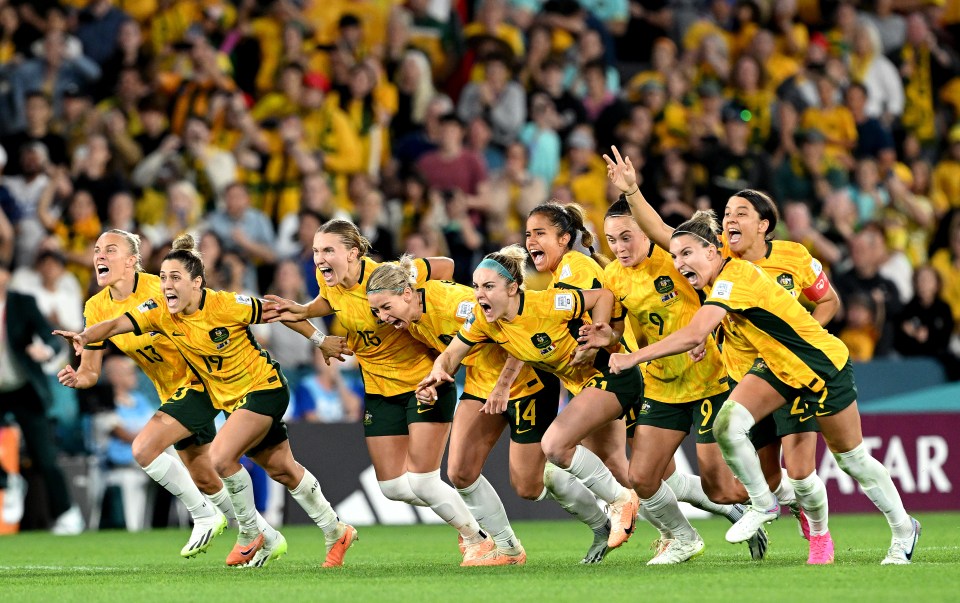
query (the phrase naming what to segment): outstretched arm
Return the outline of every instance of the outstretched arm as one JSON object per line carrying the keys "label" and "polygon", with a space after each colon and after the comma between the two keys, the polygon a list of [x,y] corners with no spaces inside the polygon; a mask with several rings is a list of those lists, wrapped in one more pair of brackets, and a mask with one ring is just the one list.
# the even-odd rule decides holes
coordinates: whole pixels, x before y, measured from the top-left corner
{"label": "outstretched arm", "polygon": [[78,389],[87,389],[94,386],[98,381],[100,377],[104,350],[98,350],[84,349],[81,353],[81,360],[80,365],[76,370],[69,365],[59,371],[57,376],[60,383],[65,386]]}
{"label": "outstretched arm", "polygon": [[454,262],[451,258],[443,257],[431,257],[425,259],[430,269],[430,280],[451,280],[454,272]]}
{"label": "outstretched arm", "polygon": [[129,317],[125,314],[112,320],[101,322],[86,328],[83,332],[78,333],[70,331],[56,330],[52,334],[63,337],[73,344],[76,354],[80,356],[85,345],[104,341],[113,336],[135,331],[135,326]]}
{"label": "outstretched arm", "polygon": [[348,348],[346,338],[338,336],[325,335],[308,320],[293,322],[287,322],[281,321],[283,325],[309,339],[322,353],[325,362],[329,367],[331,358],[341,361],[346,359],[343,357],[355,354]]}
{"label": "outstretched arm", "polygon": [[454,338],[443,352],[436,358],[433,369],[418,385],[416,391],[418,399],[425,401],[433,401],[437,400],[436,386],[446,382],[454,382],[454,374],[470,350],[470,346],[458,338]]}
{"label": "outstretched arm", "polygon": [[727,312],[724,308],[714,305],[704,305],[697,312],[688,324],[661,340],[634,352],[627,354],[612,354],[609,365],[612,373],[617,374],[638,364],[688,351],[695,348],[707,339],[720,323]]}
{"label": "outstretched arm", "polygon": [[616,187],[623,192],[630,206],[632,215],[646,235],[656,244],[665,250],[669,250],[669,243],[674,229],[665,223],[661,217],[646,200],[640,191],[636,175],[636,171],[629,157],[622,157],[616,147],[611,146],[615,160],[605,153],[603,157],[607,164],[609,178]]}

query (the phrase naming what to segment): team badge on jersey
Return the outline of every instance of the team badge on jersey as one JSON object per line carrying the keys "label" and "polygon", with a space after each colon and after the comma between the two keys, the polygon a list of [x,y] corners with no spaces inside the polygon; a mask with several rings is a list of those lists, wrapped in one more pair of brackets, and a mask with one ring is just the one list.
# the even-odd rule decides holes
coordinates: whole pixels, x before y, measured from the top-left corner
{"label": "team badge on jersey", "polygon": [[640,415],[644,415],[649,414],[651,407],[650,403],[645,401],[642,405],[638,414]]}
{"label": "team badge on jersey", "polygon": [[439,340],[446,345],[449,345],[453,339],[453,336],[452,336],[448,334],[442,334],[438,336]]}
{"label": "team badge on jersey", "polygon": [[373,415],[369,411],[365,413],[363,421],[363,424],[368,426],[373,424]]}
{"label": "team badge on jersey", "polygon": [[793,276],[787,273],[782,273],[777,277],[777,281],[780,286],[789,291],[794,289],[794,281]]}
{"label": "team badge on jersey", "polygon": [[552,341],[549,335],[542,332],[535,334],[531,337],[532,344],[538,349],[542,350],[547,348],[551,346]]}
{"label": "team badge on jersey", "polygon": [[654,282],[657,293],[663,295],[668,293],[673,290],[675,286],[673,281],[670,276],[663,275],[657,278]]}
{"label": "team badge on jersey", "polygon": [[229,336],[229,330],[223,327],[217,327],[209,331],[209,336],[211,340],[215,343],[221,343],[227,340]]}
{"label": "team badge on jersey", "polygon": [[137,308],[141,313],[145,313],[151,310],[158,308],[158,303],[151,298],[147,300],[143,303],[138,306]]}

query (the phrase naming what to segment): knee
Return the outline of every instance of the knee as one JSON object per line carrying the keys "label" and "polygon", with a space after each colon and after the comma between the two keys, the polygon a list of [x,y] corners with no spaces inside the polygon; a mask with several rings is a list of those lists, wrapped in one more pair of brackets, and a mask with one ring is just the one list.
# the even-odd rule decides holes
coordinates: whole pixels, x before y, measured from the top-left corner
{"label": "knee", "polygon": [[571,446],[562,440],[563,439],[553,434],[548,430],[541,442],[542,449],[547,460],[559,467],[568,468],[571,464],[573,456],[575,450],[575,446]]}
{"label": "knee", "polygon": [[755,422],[747,409],[735,401],[727,400],[721,408],[716,417],[714,427],[715,436],[719,443],[726,445],[740,438],[745,438]]}
{"label": "knee", "polygon": [[264,468],[270,478],[275,481],[283,485],[289,489],[294,489],[297,484],[292,471],[291,468],[282,466],[272,466]]}
{"label": "knee", "polygon": [[746,494],[738,492],[736,486],[737,482],[732,479],[732,473],[726,481],[720,476],[708,473],[701,473],[700,477],[702,486],[705,493],[709,500],[717,504],[735,504],[744,502]]}
{"label": "knee", "polygon": [[193,458],[187,465],[191,478],[200,490],[206,494],[212,494],[220,491],[223,487],[223,483],[214,468],[208,457]]}
{"label": "knee", "polygon": [[410,502],[415,496],[405,474],[396,478],[379,482],[381,492],[387,499],[402,502]]}
{"label": "knee", "polygon": [[544,484],[543,479],[530,479],[516,478],[511,475],[511,485],[518,496],[527,500],[537,500],[543,492],[544,488]]}
{"label": "knee", "polygon": [[638,467],[631,467],[628,472],[628,478],[630,486],[643,498],[649,498],[659,490],[661,481],[659,476],[655,475],[650,471],[645,471]]}
{"label": "knee", "polygon": [[468,487],[476,482],[480,475],[480,469],[467,466],[465,463],[457,462],[455,463],[451,461],[447,470],[447,476],[451,483],[455,488],[462,489]]}
{"label": "knee", "polygon": [[140,467],[146,467],[152,463],[164,451],[159,448],[157,443],[142,432],[134,439],[131,445],[132,452],[134,459]]}

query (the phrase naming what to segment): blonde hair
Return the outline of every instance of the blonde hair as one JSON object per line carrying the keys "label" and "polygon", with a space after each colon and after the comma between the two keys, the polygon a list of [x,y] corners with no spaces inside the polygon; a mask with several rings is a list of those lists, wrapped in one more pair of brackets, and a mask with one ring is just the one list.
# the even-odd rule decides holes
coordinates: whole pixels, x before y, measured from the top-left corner
{"label": "blonde hair", "polygon": [[521,290],[525,289],[524,279],[525,275],[525,267],[528,256],[527,250],[518,245],[511,245],[486,255],[483,261],[490,260],[500,265],[511,276],[513,281],[516,282]]}
{"label": "blonde hair", "polygon": [[409,254],[403,254],[397,263],[386,263],[381,265],[372,272],[367,282],[366,289],[366,294],[389,291],[398,294],[402,293],[406,288],[413,288],[416,282],[414,275],[413,257]]}
{"label": "blonde hair", "polygon": [[684,234],[691,235],[699,239],[703,242],[703,246],[713,245],[719,249],[723,247],[720,239],[721,227],[713,210],[698,210],[691,218],[681,224],[673,233],[671,237],[672,239]]}
{"label": "blonde hair", "polygon": [[140,248],[141,242],[140,236],[121,229],[111,229],[103,233],[117,235],[123,238],[127,244],[130,255],[136,258],[135,272],[143,272],[142,260]]}
{"label": "blonde hair", "polygon": [[337,235],[348,250],[352,248],[358,248],[360,256],[365,256],[372,248],[371,243],[362,235],[357,227],[352,222],[342,219],[333,219],[320,226],[316,233],[327,233]]}

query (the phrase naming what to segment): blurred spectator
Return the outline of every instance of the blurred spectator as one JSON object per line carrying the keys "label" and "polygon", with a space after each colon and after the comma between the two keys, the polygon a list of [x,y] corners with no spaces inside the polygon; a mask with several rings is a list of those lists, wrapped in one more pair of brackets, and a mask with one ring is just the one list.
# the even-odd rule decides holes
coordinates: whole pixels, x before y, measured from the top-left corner
{"label": "blurred spectator", "polygon": [[942,218],[949,210],[960,208],[960,124],[951,127],[947,137],[948,146],[947,151],[937,163],[932,176],[931,191],[931,197],[938,218]]}
{"label": "blurred spectator", "polygon": [[27,93],[40,88],[49,93],[51,98],[54,118],[62,115],[62,97],[65,90],[71,86],[82,88],[92,85],[101,75],[100,67],[84,55],[70,56],[66,54],[64,34],[58,31],[50,31],[44,37],[42,53],[38,58],[26,60],[14,69],[10,77],[11,95],[14,102],[14,114],[9,116],[11,131],[17,131],[25,127],[25,105]]}
{"label": "blurred spectator", "polygon": [[[503,170],[493,176],[487,183],[480,197],[486,217],[489,246],[500,247],[515,243],[522,244],[526,217],[533,208],[547,200],[547,188],[544,180],[527,169],[529,152],[523,144],[517,142],[508,146],[506,153],[506,164]],[[482,209],[479,205],[473,209]]]}
{"label": "blurred spectator", "polygon": [[786,158],[776,170],[774,174],[773,187],[776,199],[783,201],[792,200],[799,200],[809,204],[813,213],[818,214],[826,198],[835,190],[845,186],[849,180],[842,167],[832,162],[825,154],[826,139],[821,131],[815,129],[811,129],[799,134],[799,151]]}
{"label": "blurred spectator", "polygon": [[[314,363],[314,346],[311,341],[291,329],[277,325],[258,333],[258,339],[276,361],[280,364],[291,383],[297,382],[306,370],[310,370]],[[308,303],[312,298],[307,295],[303,273],[295,260],[282,260],[277,264],[273,280],[265,292],[301,303]]]}
{"label": "blurred spectator", "polygon": [[[728,105],[722,110],[723,128],[722,138],[707,146],[699,157],[699,162],[706,173],[706,182],[700,193],[706,195],[708,205],[721,217],[728,199],[739,191],[746,189],[769,190],[769,182],[770,166],[764,155],[751,148],[749,144],[750,130],[749,121],[745,119],[744,109],[734,105]],[[786,199],[778,199],[781,203]]]}
{"label": "blurred spectator", "polygon": [[553,102],[559,119],[556,128],[562,140],[566,140],[573,128],[579,124],[587,123],[586,111],[581,100],[574,95],[567,87],[564,82],[564,73],[562,64],[554,58],[546,61],[543,67],[543,74],[542,91],[546,93]]}
{"label": "blurred spectator", "polygon": [[868,362],[873,359],[880,334],[883,329],[885,319],[882,300],[876,300],[862,293],[858,293],[844,301],[846,317],[845,326],[839,331],[839,337],[847,347],[850,353],[850,360],[854,362]]}
{"label": "blurred spectator", "polygon": [[376,190],[369,190],[356,203],[356,214],[354,221],[363,236],[367,238],[371,245],[370,255],[374,260],[379,262],[393,260],[396,256],[396,248],[392,232],[385,226],[385,214],[382,193]]}
{"label": "blurred spectator", "polygon": [[149,526],[147,519],[152,517],[156,486],[134,459],[132,448],[132,442],[156,412],[156,407],[147,396],[137,390],[137,369],[134,361],[123,355],[115,354],[107,357],[104,362],[104,375],[113,390],[114,407],[112,411],[101,413],[95,417],[95,430],[100,435],[99,440],[104,440],[101,453],[106,472],[105,486],[116,486],[120,490],[126,530],[133,532],[140,531]]}
{"label": "blurred spectator", "polygon": [[234,251],[246,258],[250,267],[274,263],[276,257],[275,248],[275,234],[268,218],[260,211],[250,206],[250,198],[245,186],[238,183],[231,183],[224,191],[224,208],[209,215],[208,227],[221,238],[225,251]]}
{"label": "blurred spectator", "polygon": [[391,133],[393,140],[400,140],[405,136],[414,132],[424,124],[429,104],[437,93],[432,80],[429,63],[425,55],[419,50],[411,49],[404,54],[395,78],[398,94],[398,106],[397,111],[390,123]]}
{"label": "blurred spectator", "polygon": [[439,147],[442,136],[442,129],[441,118],[454,111],[454,106],[450,98],[444,95],[436,95],[428,104],[422,127],[414,130],[398,140],[394,148],[394,155],[400,164],[400,173],[405,175],[414,169],[415,165],[423,156]]}
{"label": "blurred spectator", "polygon": [[192,35],[186,43],[186,47],[178,52],[184,53],[175,62],[172,70],[161,74],[158,79],[162,86],[161,91],[171,98],[169,113],[171,117],[171,129],[174,134],[187,138],[186,126],[188,118],[194,117],[203,120],[214,118],[208,112],[212,98],[219,94],[232,94],[236,89],[236,84],[225,71],[225,67],[217,50],[202,36]]}
{"label": "blurred spectator", "polygon": [[112,0],[90,0],[86,7],[78,13],[76,32],[83,46],[84,54],[97,63],[102,67],[106,66],[109,60],[117,49],[118,45],[118,37],[121,25],[130,18],[121,10],[112,5]]}
{"label": "blurred spectator", "polygon": [[457,189],[468,195],[478,194],[480,184],[487,179],[486,167],[482,159],[476,152],[464,148],[464,124],[456,114],[449,113],[440,118],[440,132],[439,149],[426,153],[417,163],[417,167],[430,187],[442,190],[450,190]]}
{"label": "blurred spectator", "polygon": [[526,147],[529,160],[529,169],[531,176],[539,179],[544,183],[552,183],[556,178],[559,168],[562,147],[560,138],[557,129],[561,121],[553,101],[546,93],[535,93],[531,100],[531,112],[532,120],[526,124],[520,135],[520,139]]}
{"label": "blurred spectator", "polygon": [[462,35],[462,23],[457,11],[450,9],[446,3],[435,3],[438,7],[444,6],[440,11],[446,13],[442,15],[431,14],[431,3],[427,0],[408,0],[405,9],[409,19],[408,38],[409,46],[421,51],[427,56],[432,67],[435,81],[444,81],[456,70],[464,51],[464,41]]}
{"label": "blurred spectator", "polygon": [[88,137],[85,144],[77,148],[73,156],[72,175],[75,188],[89,191],[94,202],[98,218],[104,222],[107,217],[107,203],[114,194],[122,190],[126,190],[127,185],[123,178],[111,165],[112,153],[106,136],[95,134]]}
{"label": "blurred spectator", "polygon": [[948,354],[950,338],[954,330],[954,320],[949,305],[941,299],[942,283],[938,272],[931,265],[923,265],[914,272],[914,285],[915,295],[899,315],[895,343],[897,351],[905,356],[928,356],[945,360]]}
{"label": "blurred spectator", "polygon": [[884,152],[894,153],[894,140],[890,129],[878,119],[867,114],[866,108],[869,97],[867,88],[862,84],[854,82],[846,88],[845,103],[853,116],[857,131],[856,144],[853,150],[853,158],[860,159],[868,157],[877,158]]}
{"label": "blurred spectator", "polygon": [[458,105],[458,114],[461,120],[468,123],[479,116],[487,118],[492,128],[492,140],[502,149],[516,139],[526,120],[526,98],[522,86],[513,80],[508,57],[496,54],[487,58],[484,64],[484,80],[468,83],[462,92]]}
{"label": "blurred spectator", "polygon": [[895,0],[874,0],[872,11],[863,13],[862,18],[876,29],[882,45],[880,52],[884,55],[888,55],[901,47],[904,42],[906,34],[906,22],[903,16],[895,11]]}
{"label": "blurred spectator", "polygon": [[819,98],[819,107],[808,107],[801,116],[801,127],[807,130],[815,128],[825,136],[825,145],[824,152],[827,159],[841,166],[849,167],[851,163],[850,158],[850,152],[855,148],[858,134],[854,118],[850,110],[840,103],[841,99],[836,84],[830,77],[825,75],[816,80]]}
{"label": "blurred spectator", "polygon": [[180,180],[172,183],[166,187],[166,209],[163,220],[154,224],[144,224],[143,229],[147,236],[155,245],[162,245],[171,242],[180,234],[189,233],[196,235],[204,229],[203,216],[203,200],[192,183],[185,180]]}
{"label": "blurred spectator", "polygon": [[135,200],[131,192],[124,190],[116,193],[109,198],[107,209],[107,220],[103,224],[104,231],[113,229],[124,230],[132,233],[139,231],[135,213]]}
{"label": "blurred spectator", "polygon": [[360,419],[362,412],[361,399],[346,384],[341,374],[341,363],[335,361],[329,365],[317,349],[314,354],[314,374],[301,380],[294,390],[294,419],[310,422],[329,423],[355,422]]}
{"label": "blurred spectator", "polygon": [[866,116],[881,119],[887,126],[904,112],[904,96],[903,83],[897,70],[891,61],[883,55],[880,36],[875,27],[867,21],[861,21],[857,26],[855,35],[853,51],[850,56],[850,73],[852,81],[863,85],[867,93]]}
{"label": "blurred spectator", "polygon": [[455,261],[454,280],[462,284],[468,284],[472,283],[473,270],[480,261],[482,254],[483,237],[475,226],[468,212],[468,203],[465,194],[458,189],[440,191],[434,194],[440,194],[445,211],[445,220],[442,226],[442,230],[448,251],[447,255]]}
{"label": "blurred spectator", "polygon": [[101,222],[98,217],[92,194],[87,189],[75,189],[70,197],[61,215],[46,202],[48,195],[41,202],[39,211],[40,219],[53,235],[48,244],[61,251],[67,263],[67,269],[78,279],[82,292],[88,292],[91,285],[92,274],[90,268],[90,259],[93,254],[93,247],[102,230]]}
{"label": "blurred spectator", "polygon": [[851,197],[857,208],[860,223],[870,222],[876,219],[890,203],[890,195],[888,190],[882,185],[877,164],[875,160],[867,158],[856,163],[855,180],[850,187]]}
{"label": "blurred spectator", "polygon": [[491,124],[485,116],[477,116],[468,122],[466,132],[465,148],[473,151],[482,158],[483,162],[487,169],[488,174],[496,172],[503,168],[504,160],[504,149],[493,142]]}
{"label": "blurred spectator", "polygon": [[606,165],[597,153],[595,140],[589,128],[584,125],[573,131],[567,141],[568,150],[561,162],[560,172],[551,186],[568,188],[574,200],[585,207],[590,223],[602,225],[604,213],[608,205],[606,193],[607,188]]}
{"label": "blurred spectator", "polygon": [[[50,100],[46,94],[37,90],[27,93],[25,100],[25,128],[21,131],[2,137],[2,144],[11,157],[18,158],[23,148],[27,143],[40,142],[46,147],[50,161],[53,165],[62,166],[68,165],[67,148],[64,138],[50,129],[53,117]],[[19,175],[21,171],[20,161],[13,161],[6,171],[9,175]]]}
{"label": "blurred spectator", "polygon": [[960,326],[960,212],[954,212],[948,226],[948,245],[944,248],[937,250],[931,258],[930,265],[939,273],[942,284],[941,296],[950,306],[953,314],[955,329]]}
{"label": "blurred spectator", "polygon": [[21,170],[19,175],[4,178],[3,183],[16,204],[16,261],[17,265],[32,265],[38,246],[46,235],[46,229],[40,220],[38,211],[41,197],[52,181],[48,173],[56,175],[56,183],[64,188],[68,194],[71,187],[69,177],[60,170],[54,170],[49,161],[48,151],[42,142],[29,142],[22,147],[19,154],[19,161]]}
{"label": "blurred spectator", "polygon": [[120,23],[116,36],[116,45],[110,57],[103,63],[102,76],[98,84],[96,97],[101,100],[114,92],[120,73],[126,69],[133,69],[143,76],[149,76],[151,65],[151,58],[148,50],[144,44],[141,27],[137,22],[128,18]]}

